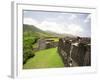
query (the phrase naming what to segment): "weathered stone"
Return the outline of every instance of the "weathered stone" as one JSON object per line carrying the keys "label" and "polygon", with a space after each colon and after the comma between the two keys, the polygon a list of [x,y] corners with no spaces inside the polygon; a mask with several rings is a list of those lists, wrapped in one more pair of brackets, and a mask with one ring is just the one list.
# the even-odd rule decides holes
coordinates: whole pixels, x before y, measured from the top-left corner
{"label": "weathered stone", "polygon": [[87,45],[86,48],[87,49],[86,53],[84,57],[84,66],[90,66],[91,64],[91,56],[90,52],[91,54],[91,49],[90,45]]}
{"label": "weathered stone", "polygon": [[47,50],[49,48],[57,47],[58,46],[58,42],[49,42],[51,43],[47,43],[46,46]]}
{"label": "weathered stone", "polygon": [[38,42],[38,48],[39,50],[47,48],[46,47],[46,43],[44,42],[47,42],[43,39],[39,39]]}
{"label": "weathered stone", "polygon": [[54,40],[51,40],[43,38],[44,39],[39,39],[38,42],[38,50],[51,48],[56,47],[58,46],[58,42],[54,42]]}
{"label": "weathered stone", "polygon": [[65,41],[64,48],[65,52],[69,55],[70,55],[71,43],[70,41]]}
{"label": "weathered stone", "polygon": [[86,49],[85,44],[81,43],[80,42],[78,46],[74,46],[71,56],[75,62],[76,61],[79,65],[79,66],[83,66],[84,57],[86,53]]}
{"label": "weathered stone", "polygon": [[63,61],[65,66],[67,67],[72,66],[90,66],[91,64],[91,54],[90,45],[87,44],[90,44],[90,38],[83,38],[77,37],[79,38],[70,38],[72,39],[68,38],[69,39],[63,38],[59,39],[58,48],[58,52],[61,57]]}

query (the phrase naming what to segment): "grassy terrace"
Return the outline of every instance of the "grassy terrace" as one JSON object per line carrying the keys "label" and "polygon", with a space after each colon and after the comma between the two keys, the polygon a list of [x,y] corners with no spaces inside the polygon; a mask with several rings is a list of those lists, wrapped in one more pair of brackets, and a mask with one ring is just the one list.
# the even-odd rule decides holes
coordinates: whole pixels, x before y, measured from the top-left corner
{"label": "grassy terrace", "polygon": [[[51,37],[53,38],[47,38],[47,40],[54,40],[54,42],[58,42],[59,40],[59,38]],[[38,43],[37,42],[32,45],[34,47],[32,48],[37,48],[38,47]]]}
{"label": "grassy terrace", "polygon": [[58,53],[57,52],[57,48],[49,48],[51,49],[47,49],[39,51],[36,52],[34,57],[29,59],[26,63],[27,64],[24,64],[23,68],[26,69],[30,69],[43,68],[52,68],[56,67],[54,68],[60,67],[64,67],[64,65]]}
{"label": "grassy terrace", "polygon": [[52,38],[54,37],[50,38],[47,39],[49,40],[54,40],[54,42],[58,42],[59,40],[59,38],[54,38],[56,37]]}

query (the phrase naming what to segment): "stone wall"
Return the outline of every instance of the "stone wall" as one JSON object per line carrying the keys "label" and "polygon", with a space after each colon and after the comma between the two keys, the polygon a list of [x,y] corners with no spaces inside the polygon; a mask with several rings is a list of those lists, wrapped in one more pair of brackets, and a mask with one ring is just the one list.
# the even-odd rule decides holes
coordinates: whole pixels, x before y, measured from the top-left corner
{"label": "stone wall", "polygon": [[[91,40],[84,38],[86,39],[82,38],[80,41],[77,39],[75,40],[74,38],[73,40],[69,39],[61,38],[60,40],[59,38],[58,48],[58,52],[61,57],[63,61],[65,66],[67,67],[74,66],[90,66],[91,64],[91,48],[90,50],[91,46],[90,48],[90,42],[89,41]],[[74,40],[74,42],[72,41]]]}
{"label": "stone wall", "polygon": [[46,44],[46,49],[56,47],[58,46],[58,42],[51,42]]}
{"label": "stone wall", "polygon": [[90,45],[82,44],[84,43],[79,43],[78,46],[74,46],[73,44],[73,49],[71,55],[72,59],[76,62],[78,62],[76,63],[80,66],[89,66],[90,64],[90,60],[91,62],[90,57],[90,52],[91,54],[90,49]]}
{"label": "stone wall", "polygon": [[58,48],[58,52],[61,57],[63,61],[65,66],[68,67],[69,66],[68,61],[68,59],[70,55],[71,42],[68,41],[64,39],[59,39]]}
{"label": "stone wall", "polygon": [[38,42],[38,50],[46,49],[46,41],[43,39],[39,39]]}
{"label": "stone wall", "polygon": [[46,49],[56,47],[58,46],[58,42],[54,42],[53,40],[41,39],[39,39],[38,42],[38,50]]}

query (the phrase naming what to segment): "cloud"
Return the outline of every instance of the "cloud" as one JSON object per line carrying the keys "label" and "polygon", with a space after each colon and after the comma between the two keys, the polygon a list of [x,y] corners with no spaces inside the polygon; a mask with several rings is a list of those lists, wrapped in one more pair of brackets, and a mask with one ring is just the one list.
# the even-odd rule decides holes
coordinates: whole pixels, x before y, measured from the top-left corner
{"label": "cloud", "polygon": [[83,30],[82,26],[74,24],[70,24],[68,27],[68,30],[67,30],[70,34],[79,35],[82,33],[83,33],[84,30]]}
{"label": "cloud", "polygon": [[53,22],[44,21],[39,25],[38,29],[39,28],[45,31],[50,31],[58,33],[59,33],[63,34],[62,33],[66,34],[64,33],[69,34],[78,35],[78,36],[82,33],[83,33],[84,30],[83,30],[82,26],[74,24],[69,24],[65,23],[67,24],[63,23],[59,23]]}
{"label": "cloud", "polygon": [[70,15],[69,20],[73,20],[78,17],[74,14],[71,14],[71,17]]}
{"label": "cloud", "polygon": [[39,24],[38,21],[35,20],[31,18],[27,17],[25,17],[24,20],[24,24],[37,25]]}
{"label": "cloud", "polygon": [[54,22],[43,21],[39,26],[41,27],[37,27],[45,31],[50,31],[58,33],[65,33],[64,29],[62,28],[65,27],[64,24],[60,23],[62,24]]}
{"label": "cloud", "polygon": [[37,20],[30,18],[26,18],[28,17],[24,18],[24,24],[27,24],[34,25],[38,28],[45,31],[50,31],[58,33],[64,33],[71,34],[78,35],[83,32],[82,26],[74,24],[69,24],[66,22],[67,23],[62,22],[58,23],[60,22],[52,21],[52,19],[49,20],[51,21],[45,20],[44,20],[40,22],[37,21]]}
{"label": "cloud", "polygon": [[91,15],[88,15],[84,21],[84,23],[88,23],[90,21],[91,17]]}

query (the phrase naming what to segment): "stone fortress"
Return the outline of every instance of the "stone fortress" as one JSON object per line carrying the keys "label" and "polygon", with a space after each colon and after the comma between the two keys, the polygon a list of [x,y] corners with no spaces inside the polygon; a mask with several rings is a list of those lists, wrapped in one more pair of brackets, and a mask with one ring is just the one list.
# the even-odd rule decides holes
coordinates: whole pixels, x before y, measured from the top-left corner
{"label": "stone fortress", "polygon": [[54,37],[48,37],[44,38],[40,38],[37,42],[37,47],[32,49],[35,51],[42,50],[51,48],[58,47],[58,41],[55,42],[53,39],[49,39],[52,38],[56,38]]}
{"label": "stone fortress", "polygon": [[50,39],[42,38],[44,39],[39,39],[38,42],[38,48],[39,50],[44,49],[46,49],[56,47],[58,46],[58,42],[53,41],[55,40]]}
{"label": "stone fortress", "polygon": [[91,39],[86,37],[76,37],[72,38],[67,37],[63,38],[60,38],[59,41],[55,42],[54,40],[46,38],[40,39],[39,39],[37,43],[38,43],[38,47],[34,49],[36,49],[36,51],[39,50],[47,49],[57,47],[57,51],[59,54],[63,62],[65,67],[69,67],[82,66],[91,66]]}
{"label": "stone fortress", "polygon": [[91,43],[90,38],[84,38],[78,37],[76,38],[63,38],[59,39],[58,48],[58,52],[62,59],[64,63],[65,67],[69,67],[80,66],[91,66],[91,49],[90,45],[91,47],[90,43],[90,41]]}

